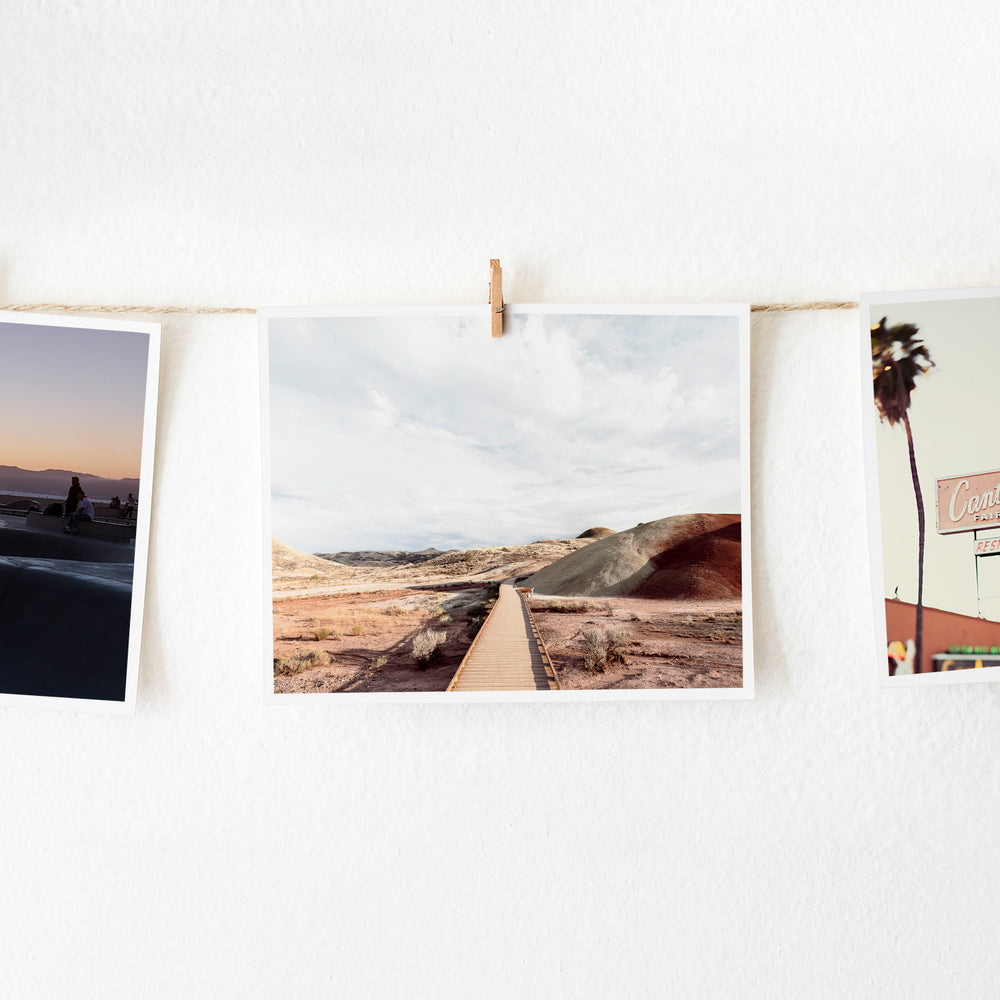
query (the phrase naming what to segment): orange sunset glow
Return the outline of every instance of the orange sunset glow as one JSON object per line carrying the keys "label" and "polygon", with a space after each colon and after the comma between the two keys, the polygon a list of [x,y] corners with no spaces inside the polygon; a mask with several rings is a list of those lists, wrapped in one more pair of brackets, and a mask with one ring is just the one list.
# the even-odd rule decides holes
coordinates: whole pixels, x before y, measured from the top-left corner
{"label": "orange sunset glow", "polygon": [[149,336],[129,331],[64,328],[15,323],[0,323],[0,426],[5,429],[0,441],[0,464],[31,470],[57,469],[114,479],[139,477]]}

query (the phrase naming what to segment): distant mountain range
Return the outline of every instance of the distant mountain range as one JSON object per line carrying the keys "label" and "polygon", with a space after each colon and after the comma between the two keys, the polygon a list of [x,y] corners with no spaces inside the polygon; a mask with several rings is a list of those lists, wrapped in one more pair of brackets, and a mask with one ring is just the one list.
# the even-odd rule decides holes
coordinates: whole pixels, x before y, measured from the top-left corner
{"label": "distant mountain range", "polygon": [[35,471],[14,466],[0,465],[0,492],[27,493],[49,496],[65,496],[68,492],[73,475],[78,476],[82,487],[88,496],[109,499],[116,495],[124,500],[130,492],[138,496],[139,478],[110,479],[94,475],[68,470],[50,469]]}
{"label": "distant mountain range", "polygon": [[[396,551],[382,551],[368,550],[353,552],[323,553],[315,553],[318,557],[344,565],[355,566],[398,566],[421,563],[446,553],[434,548],[428,548],[418,552]],[[456,552],[454,548],[446,552]]]}

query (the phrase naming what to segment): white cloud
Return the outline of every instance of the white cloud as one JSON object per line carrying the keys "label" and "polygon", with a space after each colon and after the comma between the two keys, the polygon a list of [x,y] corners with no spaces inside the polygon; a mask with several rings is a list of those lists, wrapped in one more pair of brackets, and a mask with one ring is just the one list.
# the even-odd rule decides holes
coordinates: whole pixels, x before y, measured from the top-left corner
{"label": "white cloud", "polygon": [[273,534],[310,552],[369,547],[413,547],[524,542],[543,536],[574,534],[600,522],[615,528],[685,510],[739,510],[738,333],[735,317],[579,316],[551,314],[512,315],[500,341],[484,336],[483,323],[453,316],[334,318],[273,322],[270,340],[273,516]]}

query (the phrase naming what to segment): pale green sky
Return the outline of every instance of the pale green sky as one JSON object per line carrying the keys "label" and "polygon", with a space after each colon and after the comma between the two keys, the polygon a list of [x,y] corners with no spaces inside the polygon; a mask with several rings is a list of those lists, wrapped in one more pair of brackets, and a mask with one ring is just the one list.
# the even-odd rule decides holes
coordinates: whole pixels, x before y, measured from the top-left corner
{"label": "pale green sky", "polygon": [[[886,315],[888,324],[915,323],[936,367],[919,380],[911,398],[910,418],[927,523],[923,599],[925,605],[976,616],[976,582],[972,533],[937,534],[936,479],[1000,469],[1000,429],[995,384],[992,380],[1000,362],[1000,297],[975,298],[870,305],[870,324]],[[876,427],[885,596],[892,596],[897,586],[899,599],[913,603],[917,596],[917,518],[904,427],[878,423]],[[983,597],[982,614],[1000,622],[1000,556],[979,560]]]}

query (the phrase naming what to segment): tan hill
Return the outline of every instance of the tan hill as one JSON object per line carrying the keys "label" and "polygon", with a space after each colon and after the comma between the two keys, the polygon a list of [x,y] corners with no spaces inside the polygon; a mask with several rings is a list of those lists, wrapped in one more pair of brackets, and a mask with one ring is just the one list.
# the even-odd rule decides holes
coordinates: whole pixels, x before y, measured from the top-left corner
{"label": "tan hill", "polygon": [[274,581],[325,580],[336,582],[344,577],[346,568],[337,563],[299,550],[272,537],[272,576]]}
{"label": "tan hill", "polygon": [[419,576],[437,576],[467,578],[482,580],[499,580],[534,572],[591,543],[589,539],[566,539],[562,540],[542,540],[519,546],[498,546],[449,552],[413,567],[412,572]]}
{"label": "tan hill", "polygon": [[581,533],[577,538],[586,539],[592,539],[604,537],[615,533],[614,529],[603,527],[592,527]]}
{"label": "tan hill", "polygon": [[524,583],[538,593],[565,596],[631,596],[655,598],[689,598],[718,599],[739,597],[741,593],[741,520],[739,515],[691,514],[670,517],[639,525],[634,528],[598,539],[530,576]]}
{"label": "tan hill", "polygon": [[447,552],[421,562],[404,564],[343,565],[332,560],[300,551],[276,539],[272,539],[272,588],[285,594],[329,591],[333,588],[370,590],[378,587],[407,586],[465,581],[480,583],[533,573],[571,553],[594,543],[589,539],[541,540],[523,546],[499,546]]}

